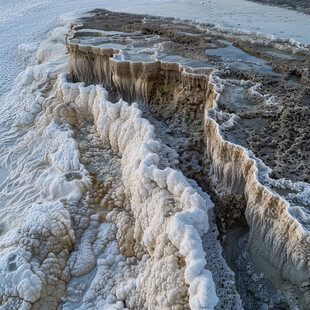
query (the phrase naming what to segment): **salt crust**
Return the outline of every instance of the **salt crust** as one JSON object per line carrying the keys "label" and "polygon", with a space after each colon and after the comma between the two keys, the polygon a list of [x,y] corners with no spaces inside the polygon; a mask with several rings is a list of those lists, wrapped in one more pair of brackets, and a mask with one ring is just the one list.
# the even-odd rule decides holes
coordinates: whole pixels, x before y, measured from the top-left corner
{"label": "salt crust", "polygon": [[[8,135],[8,139],[1,147],[1,156],[3,164],[11,173],[2,187],[3,191],[12,188],[12,200],[8,199],[3,211],[2,223],[5,228],[0,244],[1,255],[0,266],[0,290],[3,309],[29,309],[38,304],[51,292],[70,280],[70,275],[79,275],[91,270],[94,265],[89,266],[90,258],[82,251],[72,253],[78,257],[68,259],[75,242],[75,236],[71,220],[72,216],[64,205],[79,200],[90,185],[88,173],[84,166],[80,164],[78,146],[71,126],[65,123],[73,124],[77,115],[87,113],[92,115],[102,142],[107,144],[122,157],[121,161],[124,185],[131,196],[131,206],[135,219],[133,238],[141,243],[149,252],[149,266],[145,268],[149,273],[146,279],[142,273],[116,293],[118,299],[124,299],[133,287],[137,287],[137,291],[143,292],[147,300],[155,300],[165,308],[177,303],[178,291],[173,292],[174,287],[161,287],[169,292],[168,305],[161,296],[152,296],[152,281],[158,277],[164,282],[168,275],[158,273],[166,265],[165,255],[169,259],[175,248],[185,260],[185,282],[188,286],[189,304],[192,309],[212,309],[218,301],[211,273],[205,269],[205,257],[200,236],[208,230],[207,210],[213,206],[210,200],[203,199],[181,173],[168,167],[163,170],[157,168],[160,159],[159,154],[161,147],[149,122],[141,117],[141,112],[136,104],[130,106],[121,100],[116,105],[107,101],[107,92],[100,86],[92,86],[86,87],[82,84],[69,83],[64,74],[58,74],[66,71],[67,67],[63,35],[68,29],[68,24],[53,31],[50,37],[39,46],[36,56],[40,64],[28,68],[18,77],[16,94],[18,90],[24,96],[23,105],[14,114],[9,106],[5,108],[6,122],[13,126]],[[170,245],[171,253],[168,248],[162,258],[153,266],[155,250]],[[177,206],[169,215],[165,215],[165,203],[171,196]],[[98,226],[98,218],[94,215],[90,219],[89,230],[93,226]],[[114,303],[113,309],[120,309],[124,306],[122,302],[110,298]],[[81,240],[81,244],[87,244],[87,229]],[[55,98],[55,107],[50,108],[46,105],[51,102],[51,98]],[[73,173],[80,176],[72,180],[68,175]],[[68,272],[68,264],[74,260],[73,267]],[[58,111],[59,103],[63,107]],[[169,272],[174,273],[174,267]]]}
{"label": "salt crust", "polygon": [[[205,263],[205,254],[203,250],[200,236],[208,229],[207,211],[213,204],[209,201],[205,201],[188,183],[183,174],[168,167],[163,170],[157,168],[159,161],[160,144],[156,139],[153,126],[146,120],[141,117],[141,112],[136,104],[129,105],[121,100],[114,105],[107,100],[107,92],[100,86],[92,86],[84,87],[84,83],[68,83],[65,75],[61,75],[58,79],[57,97],[62,97],[63,102],[74,102],[79,112],[83,114],[91,113],[94,118],[98,133],[103,142],[110,144],[113,149],[121,154],[121,159],[124,187],[130,191],[131,197],[131,206],[136,222],[133,236],[135,240],[142,240],[142,244],[147,248],[150,254],[154,253],[158,242],[171,243],[176,247],[182,256],[186,257],[185,281],[189,286],[189,304],[192,309],[211,309],[217,304],[217,299],[211,273],[204,269]],[[172,196],[180,211],[176,215],[165,218],[163,209],[158,207],[158,203],[164,208],[165,200]],[[150,280],[141,278],[138,286],[142,286]]]}

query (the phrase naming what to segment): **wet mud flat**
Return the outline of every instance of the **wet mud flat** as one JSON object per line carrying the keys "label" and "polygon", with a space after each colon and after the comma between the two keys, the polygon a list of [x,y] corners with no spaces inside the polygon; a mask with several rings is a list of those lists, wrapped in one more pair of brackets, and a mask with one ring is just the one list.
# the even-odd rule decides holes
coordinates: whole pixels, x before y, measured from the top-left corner
{"label": "wet mud flat", "polygon": [[[196,181],[202,190],[210,194],[214,203],[214,217],[227,261],[236,274],[233,285],[240,294],[245,309],[260,307],[264,309],[306,309],[309,299],[307,275],[294,278],[286,268],[295,270],[291,257],[296,249],[291,247],[292,237],[276,224],[272,225],[271,220],[277,222],[277,214],[264,214],[259,220],[255,210],[267,200],[271,201],[269,207],[276,210],[281,197],[295,207],[301,207],[305,214],[309,214],[309,207],[300,193],[309,183],[309,164],[310,100],[309,49],[303,45],[297,47],[286,42],[279,42],[249,34],[238,35],[215,28],[211,25],[178,20],[96,10],[92,16],[81,20],[82,25],[74,25],[75,34],[68,38],[67,46],[70,57],[69,62],[73,81],[90,84],[103,84],[115,101],[122,98],[130,103],[137,102],[145,117],[154,126],[156,134],[166,146],[174,151],[178,160],[173,165],[188,177]],[[229,297],[215,259],[206,260],[217,285],[217,294],[221,297],[217,308],[223,310],[231,300],[231,309],[237,308],[237,301]],[[264,188],[262,193],[256,194],[255,184],[250,186],[248,173],[254,160],[257,166],[256,179]],[[309,245],[300,241],[301,254],[306,261],[302,269],[309,273],[308,258]],[[280,246],[282,253],[277,250],[275,244],[277,239],[283,240]],[[240,160],[243,151],[249,154],[250,159]],[[307,234],[309,223],[304,219],[302,225]],[[257,229],[261,231],[261,240],[256,239]],[[260,253],[261,248],[274,254]],[[279,270],[275,260],[281,261]],[[287,293],[277,293],[277,289]],[[251,201],[251,194],[256,202]]]}
{"label": "wet mud flat", "polygon": [[283,7],[296,10],[306,14],[310,14],[310,6],[309,1],[305,0],[250,0],[248,1],[253,1],[261,3],[270,5]]}

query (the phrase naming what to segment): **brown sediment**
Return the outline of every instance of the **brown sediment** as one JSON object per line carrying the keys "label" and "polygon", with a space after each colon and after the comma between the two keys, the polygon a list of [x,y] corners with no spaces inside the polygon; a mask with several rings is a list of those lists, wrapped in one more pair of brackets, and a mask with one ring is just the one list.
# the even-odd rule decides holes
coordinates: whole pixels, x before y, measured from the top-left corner
{"label": "brown sediment", "polygon": [[258,2],[260,3],[269,5],[282,7],[292,9],[306,14],[310,14],[310,6],[308,1],[306,0],[248,0],[251,1]]}
{"label": "brown sediment", "polygon": [[[160,61],[146,63],[142,62],[118,61],[112,58],[119,50],[72,44],[69,37],[67,47],[70,57],[69,63],[73,80],[90,84],[103,84],[118,93],[122,98],[130,103],[136,101],[146,104],[153,116],[161,120],[172,132],[171,145],[178,152],[180,159],[180,167],[185,175],[197,181],[202,188],[213,193],[213,198],[216,203],[215,211],[219,227],[225,231],[225,225],[232,226],[245,218],[249,228],[248,248],[257,267],[264,271],[268,265],[278,277],[301,284],[309,280],[310,274],[310,233],[298,220],[289,213],[290,203],[260,182],[258,163],[243,146],[230,142],[217,119],[208,113],[215,108],[220,108],[222,112],[239,116],[247,147],[272,169],[272,177],[279,179],[286,177],[294,181],[309,181],[309,148],[307,144],[309,137],[309,71],[307,71],[306,52],[300,54],[300,59],[282,60],[275,56],[270,56],[257,46],[235,39],[235,43],[247,52],[268,60],[275,70],[282,73],[281,77],[234,69],[219,75],[222,79],[241,80],[260,85],[256,88],[260,94],[245,93],[258,109],[249,111],[226,105],[218,100],[220,96],[213,79],[212,69],[197,69],[189,70],[176,63],[167,63]],[[205,37],[203,31],[194,24],[187,27],[181,22],[151,18],[143,22],[144,16],[116,13],[97,10],[92,18],[83,21],[85,27],[107,30],[140,31],[144,34],[156,34],[170,40],[166,50],[176,52],[183,57],[190,57],[200,61],[208,61],[212,59],[202,51],[216,40]],[[276,97],[276,105],[269,105],[264,101],[267,95]],[[288,80],[295,75],[300,76],[300,84],[296,85]],[[192,31],[196,36],[184,35],[184,29],[188,32]],[[259,128],[258,121],[266,127]],[[165,143],[170,141],[167,137]]]}

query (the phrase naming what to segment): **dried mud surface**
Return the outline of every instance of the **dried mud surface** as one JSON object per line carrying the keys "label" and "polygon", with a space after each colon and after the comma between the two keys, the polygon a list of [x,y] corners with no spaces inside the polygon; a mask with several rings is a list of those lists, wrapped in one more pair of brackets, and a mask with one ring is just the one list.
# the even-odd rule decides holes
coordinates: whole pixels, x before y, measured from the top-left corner
{"label": "dried mud surface", "polygon": [[[310,83],[310,75],[309,71],[310,63],[309,52],[293,54],[293,59],[274,56],[267,53],[260,45],[240,41],[237,36],[231,42],[244,51],[254,56],[266,60],[279,76],[239,70],[232,68],[224,74],[226,79],[248,80],[261,85],[258,90],[262,95],[275,96],[277,105],[263,106],[254,111],[245,110],[223,105],[219,106],[223,111],[236,114],[241,117],[242,121],[245,125],[245,139],[248,147],[272,169],[274,178],[286,178],[296,181],[310,181],[309,176],[310,150],[308,145],[310,128],[309,117]],[[107,30],[114,30],[130,32],[139,30],[145,35],[158,35],[169,41],[165,44],[166,52],[203,62],[212,67],[216,65],[221,69],[221,61],[218,56],[210,56],[205,53],[206,49],[216,46],[223,46],[222,42],[216,41],[222,37],[213,35],[206,37],[204,32],[198,30],[196,25],[185,25],[181,22],[157,18],[153,18],[144,23],[141,19],[141,15],[110,13],[106,16],[103,11],[98,11],[91,19],[83,20],[83,27]],[[151,94],[149,98],[154,109],[158,109],[157,114],[166,120],[170,120],[175,111],[167,109],[162,110],[156,102],[156,97]],[[191,105],[191,110],[202,104],[202,98]],[[181,109],[179,102],[174,109]],[[251,99],[259,103],[259,98]],[[155,83],[153,90],[158,89]],[[194,119],[202,119],[193,115]]]}

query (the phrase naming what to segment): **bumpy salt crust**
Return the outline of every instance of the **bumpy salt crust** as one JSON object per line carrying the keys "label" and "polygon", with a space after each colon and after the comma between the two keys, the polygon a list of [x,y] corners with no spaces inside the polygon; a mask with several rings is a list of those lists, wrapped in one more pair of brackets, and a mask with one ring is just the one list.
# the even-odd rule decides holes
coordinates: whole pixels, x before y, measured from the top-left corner
{"label": "bumpy salt crust", "polygon": [[[92,115],[102,142],[110,144],[113,149],[122,155],[122,168],[124,185],[131,197],[131,208],[136,222],[134,228],[133,237],[136,242],[140,241],[150,255],[150,261],[155,260],[156,247],[167,247],[165,251],[171,254],[176,251],[186,258],[185,273],[185,281],[189,286],[189,304],[192,309],[212,309],[217,303],[215,289],[210,272],[204,269],[205,259],[200,236],[208,229],[207,211],[212,205],[210,201],[205,201],[188,183],[182,174],[168,167],[163,170],[157,168],[160,160],[159,154],[161,147],[155,136],[153,126],[146,120],[141,117],[141,113],[136,104],[130,106],[124,101],[113,104],[107,101],[107,92],[100,86],[93,86],[85,87],[81,84],[68,83],[64,74],[58,80],[57,97],[62,99],[65,103],[74,102],[80,113]],[[157,266],[148,261],[147,269],[149,273],[148,277],[141,277],[139,285],[141,290],[146,290],[146,300],[156,302],[156,293],[148,291],[148,287],[159,278],[165,282]],[[172,306],[178,298],[178,290],[166,287],[170,295],[166,296],[168,302],[163,298],[159,303],[166,307]],[[170,210],[166,210],[168,198],[173,200],[176,206]],[[179,267],[175,265],[169,272],[176,271]],[[164,258],[158,262],[164,268]],[[174,214],[176,210],[180,211],[175,216],[168,216]]]}
{"label": "bumpy salt crust", "polygon": [[[1,194],[5,193],[5,205],[1,211],[2,215],[0,225],[2,234],[0,244],[1,257],[0,268],[0,301],[3,309],[29,309],[35,305],[45,309],[55,307],[65,288],[70,276],[66,268],[66,263],[75,241],[75,236],[71,221],[71,215],[62,203],[66,200],[77,200],[81,198],[85,190],[90,184],[88,173],[79,162],[79,153],[72,129],[68,125],[55,123],[44,111],[44,104],[57,75],[62,71],[67,69],[67,58],[64,54],[64,38],[58,36],[55,29],[49,39],[50,43],[58,42],[59,49],[55,49],[46,53],[46,49],[41,46],[37,53],[39,58],[50,59],[49,63],[34,66],[29,68],[17,78],[17,82],[9,97],[7,105],[3,112],[1,128],[6,132],[6,138],[0,146],[1,165],[9,171],[9,175],[1,186]],[[16,106],[10,103],[16,100],[24,104],[12,113]],[[73,172],[80,177],[68,182],[68,175]],[[68,25],[58,29],[62,31],[68,31]]]}
{"label": "bumpy salt crust", "polygon": [[[107,100],[107,92],[100,86],[86,86],[68,82],[65,75],[59,73],[67,70],[67,57],[64,53],[64,32],[69,30],[66,26],[53,31],[50,38],[39,46],[36,57],[43,63],[29,68],[18,78],[18,86],[22,97],[26,98],[16,117],[12,116],[10,106],[6,108],[6,123],[13,126],[1,148],[1,158],[4,166],[10,173],[3,186],[7,192],[12,187],[12,195],[7,199],[2,218],[3,232],[0,245],[1,254],[0,271],[0,301],[4,309],[29,309],[33,307],[47,309],[56,307],[71,276],[80,277],[90,272],[97,263],[96,274],[84,299],[96,301],[94,308],[123,309],[125,300],[133,307],[137,296],[131,296],[131,290],[135,291],[147,305],[155,305],[160,308],[179,309],[188,307],[186,298],[179,298],[184,295],[189,297],[188,304],[193,309],[213,309],[218,301],[211,273],[205,269],[205,257],[200,236],[208,230],[207,211],[213,206],[209,198],[203,199],[181,173],[170,168],[159,169],[161,145],[156,139],[153,126],[141,116],[141,112],[136,104],[130,106],[121,100],[114,105]],[[126,278],[126,272],[122,273],[124,277],[113,289],[113,282],[100,290],[103,275],[109,272],[109,267],[120,268],[124,258],[118,251],[117,233],[122,239],[123,234],[116,232],[114,224],[100,225],[98,216],[85,213],[82,219],[77,213],[78,202],[91,185],[88,172],[80,162],[80,155],[72,127],[79,122],[78,118],[93,119],[95,128],[102,142],[121,155],[122,180],[130,205],[130,213],[135,220],[131,223],[114,209],[106,215],[106,219],[121,228],[124,223],[129,228],[123,232],[129,239],[124,243],[127,248],[131,241],[136,244],[133,253],[139,261],[138,267],[133,276]],[[105,247],[99,242],[101,233],[108,252],[108,257],[102,260],[101,256]],[[76,250],[69,254],[73,248],[77,234],[81,235]],[[116,292],[105,299],[99,298],[102,293]],[[74,231],[77,221],[80,232]],[[63,308],[77,308],[74,304]]]}

